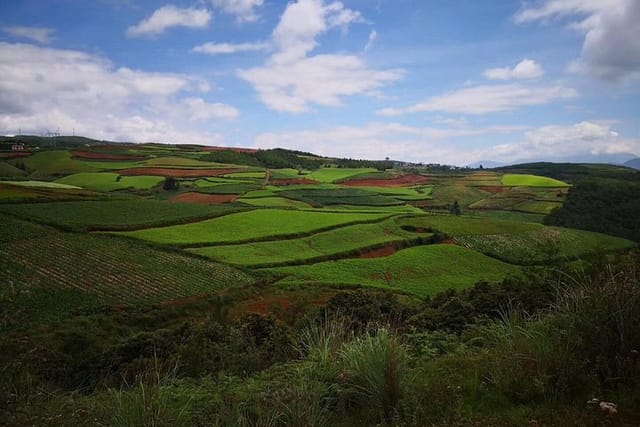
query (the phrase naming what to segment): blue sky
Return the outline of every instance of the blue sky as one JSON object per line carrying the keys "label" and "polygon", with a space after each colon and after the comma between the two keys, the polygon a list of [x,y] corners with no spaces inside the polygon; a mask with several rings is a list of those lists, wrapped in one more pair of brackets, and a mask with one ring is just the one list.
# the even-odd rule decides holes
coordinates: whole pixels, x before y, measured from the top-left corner
{"label": "blue sky", "polygon": [[509,162],[536,160],[596,160],[619,161],[640,155],[640,2],[636,0],[343,0],[200,0],[163,2],[139,0],[26,0],[0,3],[0,134],[57,132],[118,141],[184,143],[268,148],[277,146],[336,156],[376,159],[382,158],[463,165],[482,160]]}

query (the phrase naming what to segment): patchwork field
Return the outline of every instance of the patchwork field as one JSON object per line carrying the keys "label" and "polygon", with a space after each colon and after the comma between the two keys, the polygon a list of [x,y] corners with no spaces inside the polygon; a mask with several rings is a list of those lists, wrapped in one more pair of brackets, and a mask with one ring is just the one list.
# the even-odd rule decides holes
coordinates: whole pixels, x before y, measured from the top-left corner
{"label": "patchwork field", "polygon": [[555,179],[536,175],[518,174],[505,174],[502,178],[502,183],[506,186],[517,186],[540,187],[568,187],[569,184]]}
{"label": "patchwork field", "polygon": [[337,228],[333,230],[317,233],[309,237],[254,243],[196,248],[190,251],[218,261],[239,265],[254,267],[259,265],[272,264],[303,263],[307,261],[339,254],[354,254],[367,248],[404,241],[417,237],[412,233],[407,232],[398,227],[394,218],[382,222],[371,224],[361,224]]}
{"label": "patchwork field", "polygon": [[481,280],[497,281],[509,274],[516,273],[518,268],[468,249],[451,244],[442,244],[415,247],[402,250],[388,257],[368,259],[350,259],[323,262],[311,265],[265,269],[272,274],[286,276],[277,283],[283,285],[298,285],[307,284],[342,286],[369,286],[403,292],[423,297],[451,288],[458,289],[468,287]]}
{"label": "patchwork field", "polygon": [[333,183],[343,181],[354,177],[378,172],[377,170],[372,168],[321,168],[307,175],[307,178],[322,182]]}
{"label": "patchwork field", "polygon": [[121,176],[116,173],[111,173],[104,172],[100,173],[78,173],[61,178],[55,181],[57,183],[70,185],[98,191],[111,191],[130,188],[139,189],[149,189],[159,184],[164,181],[164,177],[154,176]]}
{"label": "patchwork field", "polygon": [[[52,252],[61,251],[65,240],[72,255],[61,257],[60,267],[24,262],[6,267],[37,278],[41,271],[57,271],[61,282],[69,269],[68,286],[54,285],[55,292],[76,292],[70,283],[86,281],[67,264],[83,250],[90,266],[97,258],[88,246],[124,252],[104,258],[110,262],[122,261],[122,269],[146,269],[168,258],[202,269],[207,265],[229,264],[276,276],[279,285],[309,284],[380,287],[423,297],[447,288],[464,288],[480,280],[498,280],[521,269],[523,265],[540,265],[552,260],[573,259],[598,251],[620,251],[634,246],[634,242],[605,235],[541,225],[546,214],[563,205],[571,185],[536,168],[513,171],[415,168],[382,170],[379,163],[365,162],[359,167],[348,167],[360,161],[344,162],[281,150],[226,150],[222,147],[166,146],[155,144],[99,144],[80,148],[44,150],[22,157],[6,157],[2,164],[7,176],[0,184],[0,211],[14,227],[44,232],[40,247],[50,235]],[[157,301],[189,294],[185,282],[170,274],[164,279],[184,283],[167,291],[130,289],[132,301]],[[111,303],[125,297],[105,297],[110,291],[97,291],[81,294]],[[20,248],[26,256],[40,250],[23,239]],[[193,292],[206,289],[202,278],[196,275]],[[156,251],[154,245],[172,246],[172,252]],[[137,287],[132,277],[123,286]],[[157,259],[140,260],[141,253]],[[214,281],[211,290],[225,287]],[[34,223],[55,226],[57,231]],[[231,163],[214,161],[225,158]]]}
{"label": "patchwork field", "polygon": [[123,235],[159,243],[186,246],[192,246],[271,239],[281,237],[308,234],[337,226],[356,223],[378,221],[390,215],[385,213],[328,213],[313,211],[304,211],[273,209],[261,209],[226,216],[209,220],[175,226],[142,230],[122,233]]}

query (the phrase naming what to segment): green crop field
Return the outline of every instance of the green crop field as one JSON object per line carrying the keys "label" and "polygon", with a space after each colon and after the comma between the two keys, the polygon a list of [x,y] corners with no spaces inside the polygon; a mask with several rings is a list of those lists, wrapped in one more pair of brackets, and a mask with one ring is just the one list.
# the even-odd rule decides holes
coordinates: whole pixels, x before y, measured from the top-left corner
{"label": "green crop field", "polygon": [[239,265],[250,266],[265,264],[300,262],[311,259],[326,256],[347,253],[382,244],[402,241],[415,235],[404,231],[397,226],[393,220],[387,220],[383,222],[371,224],[361,224],[342,227],[303,238],[233,245],[207,247],[192,249],[191,251],[218,261]]}
{"label": "green crop field", "polygon": [[191,158],[181,157],[167,157],[159,157],[148,160],[144,162],[144,166],[153,167],[192,168],[205,168],[205,169],[222,167],[226,169],[230,165],[223,165],[219,163],[203,161]]}
{"label": "green crop field", "polygon": [[243,208],[229,205],[209,206],[180,203],[174,203],[148,199],[130,199],[128,200],[52,202],[43,205],[39,203],[6,204],[0,205],[0,211],[18,217],[75,230],[124,230],[171,224],[200,219],[242,210]]}
{"label": "green crop field", "polygon": [[502,178],[503,185],[508,186],[519,186],[542,187],[568,187],[569,184],[555,179],[536,175],[518,174],[505,174]]}
{"label": "green crop field", "polygon": [[270,273],[287,276],[277,283],[284,285],[317,284],[326,284],[350,286],[369,286],[405,292],[422,297],[429,296],[450,288],[461,289],[468,287],[481,280],[497,281],[512,273],[516,273],[518,268],[477,252],[454,245],[427,245],[404,249],[388,257],[369,259],[349,259],[324,262],[310,265],[264,269]]}
{"label": "green crop field", "polygon": [[8,178],[21,177],[27,174],[26,172],[6,162],[0,162],[0,178]]}
{"label": "green crop field", "polygon": [[361,190],[370,191],[379,194],[393,197],[400,200],[407,201],[425,200],[431,198],[432,191],[433,187],[429,186],[407,187],[378,187],[358,186],[357,188]]}
{"label": "green crop field", "polygon": [[404,204],[403,201],[376,193],[372,191],[363,190],[358,188],[338,188],[326,190],[317,189],[284,190],[279,193],[285,197],[302,201],[316,207],[328,205],[345,205],[368,206],[391,206]]}
{"label": "green crop field", "polygon": [[377,172],[377,170],[372,168],[320,168],[305,177],[322,182],[331,183],[342,181],[362,175]]}
{"label": "green crop field", "polygon": [[471,211],[467,211],[468,214],[475,217],[487,217],[492,219],[514,221],[540,223],[544,222],[543,221],[544,215],[504,210],[475,210]]}
{"label": "green crop field", "polygon": [[192,246],[208,244],[239,242],[258,240],[302,234],[307,234],[317,231],[351,223],[377,221],[390,215],[383,213],[326,213],[314,211],[304,211],[273,209],[259,209],[204,221],[175,226],[149,229],[123,233],[128,236],[159,243]]}
{"label": "green crop field", "polygon": [[453,183],[448,181],[442,184],[434,186],[432,192],[432,200],[426,201],[426,206],[437,206],[450,205],[457,201],[462,208],[487,197],[491,194],[483,190],[479,187],[476,187]]}
{"label": "green crop field", "polygon": [[146,305],[254,283],[254,279],[247,274],[228,266],[152,248],[139,243],[110,236],[59,232],[48,227],[31,224],[1,215],[3,225],[0,229],[0,279],[3,295],[17,305],[31,309],[29,316],[58,317],[71,310],[90,305]]}
{"label": "green crop field", "polygon": [[255,183],[223,183],[204,187],[200,187],[199,192],[205,192],[211,194],[242,194],[260,189],[262,185]]}
{"label": "green crop field", "polygon": [[80,189],[80,187],[73,185],[69,185],[65,183],[61,183],[44,181],[0,181],[0,184],[5,184],[22,187],[50,188],[51,189]]}
{"label": "green crop field", "polygon": [[254,206],[271,207],[287,207],[296,208],[300,209],[311,208],[311,205],[301,201],[288,199],[283,197],[274,197],[244,198],[244,197],[237,200],[240,202]]}
{"label": "green crop field", "polygon": [[299,169],[287,168],[280,169],[270,169],[270,177],[273,179],[290,179],[305,178],[308,176],[301,175]]}
{"label": "green crop field", "polygon": [[499,234],[515,234],[538,230],[544,226],[540,224],[485,218],[480,218],[464,216],[444,215],[424,215],[415,217],[401,218],[397,220],[399,225],[425,229],[433,229],[453,236],[474,235]]}
{"label": "green crop field", "polygon": [[121,176],[116,173],[101,172],[103,173],[78,173],[61,178],[55,181],[56,183],[67,184],[98,191],[110,191],[129,188],[142,189],[149,189],[159,184],[164,181],[164,177],[154,176]]}
{"label": "green crop field", "polygon": [[255,171],[253,172],[237,172],[225,175],[225,177],[229,178],[244,179],[264,179],[266,175],[266,172]]}
{"label": "green crop field", "polygon": [[41,177],[70,174],[80,172],[96,171],[96,167],[92,165],[72,159],[69,151],[63,150],[57,150],[55,151],[45,151],[36,153],[23,159],[17,159],[22,161],[27,169],[34,172],[36,176]]}
{"label": "green crop field", "polygon": [[198,179],[191,181],[195,187],[201,188],[212,187],[217,186],[221,184],[234,184],[251,183],[251,181],[239,180],[235,179],[214,177],[211,177],[203,179]]}
{"label": "green crop field", "polygon": [[527,231],[522,233],[480,234],[456,237],[456,242],[468,248],[473,249],[499,259],[516,264],[532,264],[554,259],[568,259],[602,251],[603,252],[625,249],[633,247],[634,243],[628,240],[597,233],[580,230],[554,227],[541,227],[536,230]]}

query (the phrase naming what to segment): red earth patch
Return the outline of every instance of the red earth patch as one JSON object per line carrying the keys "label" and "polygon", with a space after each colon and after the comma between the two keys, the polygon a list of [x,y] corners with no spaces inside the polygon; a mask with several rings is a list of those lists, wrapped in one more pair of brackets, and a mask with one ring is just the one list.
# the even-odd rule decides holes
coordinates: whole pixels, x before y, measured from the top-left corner
{"label": "red earth patch", "polygon": [[0,153],[0,158],[5,159],[10,159],[24,157],[30,156],[33,153],[26,151],[28,152],[22,151],[18,151],[16,152],[12,152]]}
{"label": "red earth patch", "polygon": [[196,178],[214,176],[219,176],[242,171],[242,169],[187,169],[165,168],[134,168],[122,170],[119,173],[126,176],[136,176],[147,175],[182,178]]}
{"label": "red earth patch", "polygon": [[300,184],[305,184],[309,185],[318,184],[319,182],[318,181],[306,178],[297,178],[295,179],[274,179],[269,181],[270,184],[277,186],[295,185]]}
{"label": "red earth patch", "polygon": [[358,258],[377,258],[386,257],[392,255],[397,252],[396,246],[390,245],[384,247],[370,250],[359,255]]}
{"label": "red earth patch", "polygon": [[348,186],[361,186],[382,187],[386,187],[409,186],[419,184],[425,184],[431,182],[431,179],[425,176],[419,175],[412,174],[408,175],[404,175],[399,177],[387,179],[356,179],[344,182],[341,184]]}
{"label": "red earth patch", "polygon": [[75,151],[71,151],[72,157],[81,159],[90,160],[113,160],[117,161],[128,160],[143,160],[148,158],[147,156],[137,155],[115,154],[104,153],[100,153],[84,151]]}
{"label": "red earth patch", "polygon": [[239,196],[235,195],[222,195],[206,194],[194,192],[187,192],[178,195],[171,198],[170,201],[175,202],[209,205],[217,205],[225,203],[233,202]]}

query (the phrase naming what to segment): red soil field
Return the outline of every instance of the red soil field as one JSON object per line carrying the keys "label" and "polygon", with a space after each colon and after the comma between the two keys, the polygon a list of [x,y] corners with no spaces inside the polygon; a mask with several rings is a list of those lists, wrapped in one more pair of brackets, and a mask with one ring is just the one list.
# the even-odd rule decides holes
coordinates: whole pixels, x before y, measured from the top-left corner
{"label": "red soil field", "polygon": [[147,156],[137,155],[114,154],[104,153],[100,153],[84,151],[71,151],[72,157],[81,159],[92,160],[113,160],[117,161],[126,160],[143,160],[148,158]]}
{"label": "red soil field", "polygon": [[203,147],[204,151],[232,151],[242,153],[254,153],[260,150],[256,149],[246,148],[228,147],[210,146],[205,146],[207,147]]}
{"label": "red soil field", "polygon": [[120,144],[106,144],[96,145],[92,147],[92,149],[99,150],[120,150],[124,148],[135,148],[138,144],[122,143]]}
{"label": "red soil field", "polygon": [[188,169],[166,168],[149,168],[142,167],[138,168],[134,168],[122,170],[119,173],[126,176],[131,176],[150,175],[167,177],[168,176],[179,178],[196,178],[214,176],[219,176],[242,171],[242,169],[235,168],[225,169]]}
{"label": "red soil field", "polygon": [[213,205],[217,205],[234,201],[238,196],[236,195],[222,195],[206,194],[194,192],[186,192],[171,198],[170,201],[174,202],[191,203],[196,204]]}
{"label": "red soil field", "polygon": [[348,186],[363,186],[386,187],[409,186],[419,184],[425,184],[431,182],[430,178],[420,175],[411,174],[394,178],[386,179],[356,179],[344,182],[341,184]]}
{"label": "red soil field", "polygon": [[10,159],[24,157],[30,156],[33,153],[26,151],[28,152],[22,151],[18,151],[16,152],[12,152],[0,153],[0,158],[5,159]]}
{"label": "red soil field", "polygon": [[269,181],[270,184],[277,186],[281,186],[301,184],[316,184],[320,183],[318,181],[306,178],[298,178],[296,179],[274,179]]}
{"label": "red soil field", "polygon": [[391,245],[380,248],[371,250],[363,253],[358,256],[358,258],[375,258],[386,257],[394,254],[397,250],[394,245]]}

